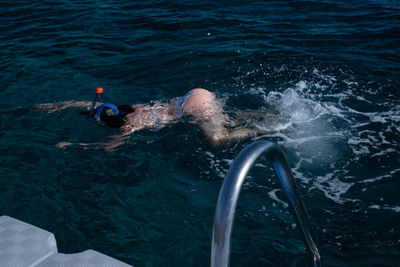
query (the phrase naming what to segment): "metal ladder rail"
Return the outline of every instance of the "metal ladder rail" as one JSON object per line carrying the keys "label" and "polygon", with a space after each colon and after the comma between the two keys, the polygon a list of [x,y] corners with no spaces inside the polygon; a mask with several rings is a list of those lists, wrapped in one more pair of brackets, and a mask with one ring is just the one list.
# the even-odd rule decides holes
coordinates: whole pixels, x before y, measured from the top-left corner
{"label": "metal ladder rail", "polygon": [[307,213],[297,192],[294,180],[288,163],[285,155],[278,145],[268,141],[262,140],[252,143],[244,148],[235,159],[227,174],[219,194],[214,220],[212,241],[211,254],[211,267],[227,267],[229,263],[230,251],[230,239],[235,210],[242,185],[247,174],[255,162],[261,155],[265,154],[273,164],[275,170],[278,176],[296,219],[297,225],[299,225],[304,236],[307,249],[310,255],[310,265],[314,267],[321,266],[321,259],[318,247],[313,236]]}

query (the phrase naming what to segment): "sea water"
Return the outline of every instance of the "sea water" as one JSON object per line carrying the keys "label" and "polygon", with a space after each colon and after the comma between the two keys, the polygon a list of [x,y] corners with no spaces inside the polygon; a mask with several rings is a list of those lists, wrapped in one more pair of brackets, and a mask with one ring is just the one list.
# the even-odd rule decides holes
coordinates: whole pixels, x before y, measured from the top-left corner
{"label": "sea water", "polygon": [[[234,158],[243,147],[255,140],[264,139],[277,142],[286,152],[318,241],[324,266],[397,266],[400,261],[400,200],[398,192],[400,184],[400,90],[400,60],[399,56],[400,6],[397,1],[99,1],[92,0],[78,1],[17,1],[5,0],[0,2],[0,193],[0,211],[55,233],[60,253],[75,253],[91,248],[136,266],[208,266],[210,259],[212,223],[219,189]],[[262,135],[215,147],[209,146],[198,127],[184,121],[156,132],[136,132],[117,151],[87,150],[78,148],[60,149],[55,146],[58,142],[103,142],[119,131],[86,120],[73,109],[48,114],[34,110],[36,104],[70,100],[93,100],[96,87],[104,87],[103,101],[119,104],[147,103],[158,99],[165,100],[185,94],[191,88],[202,87],[214,92],[225,102],[225,110],[251,110],[278,117],[269,124],[257,125],[264,130]],[[232,237],[231,266],[303,266],[307,260],[304,244],[278,180],[268,162],[261,159],[249,174],[240,197]]]}

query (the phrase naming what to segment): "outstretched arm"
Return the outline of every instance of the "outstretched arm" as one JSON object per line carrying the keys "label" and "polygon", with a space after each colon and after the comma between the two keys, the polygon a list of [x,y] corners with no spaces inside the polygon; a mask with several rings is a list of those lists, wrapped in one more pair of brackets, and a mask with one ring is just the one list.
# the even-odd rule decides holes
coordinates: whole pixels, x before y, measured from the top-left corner
{"label": "outstretched arm", "polygon": [[[35,108],[38,110],[42,111],[46,111],[49,113],[69,108],[87,108],[91,106],[92,104],[92,102],[86,101],[66,101],[64,102],[48,103],[36,105]],[[101,103],[97,103],[97,105],[99,104],[103,104]]]}
{"label": "outstretched arm", "polygon": [[124,125],[122,128],[122,132],[119,134],[110,136],[110,140],[106,142],[81,143],[59,142],[56,146],[59,148],[75,147],[79,147],[85,149],[97,150],[116,151],[118,147],[126,143],[126,142],[129,138],[129,135],[134,132],[143,129],[143,127],[139,126],[133,127],[135,126],[129,125]]}
{"label": "outstretched arm", "polygon": [[107,142],[82,143],[59,142],[56,146],[56,147],[60,148],[75,147],[79,147],[84,149],[97,150],[115,151],[118,147],[124,144],[129,137],[130,136],[124,135],[126,136],[120,135],[114,135],[116,136],[111,136],[111,140]]}

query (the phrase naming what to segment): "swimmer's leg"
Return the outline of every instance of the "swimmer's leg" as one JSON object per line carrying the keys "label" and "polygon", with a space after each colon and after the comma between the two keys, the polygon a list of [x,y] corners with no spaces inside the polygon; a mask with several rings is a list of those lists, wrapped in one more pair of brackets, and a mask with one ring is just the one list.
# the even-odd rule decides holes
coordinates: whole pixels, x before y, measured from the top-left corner
{"label": "swimmer's leg", "polygon": [[200,128],[201,128],[210,141],[212,145],[218,145],[231,142],[232,141],[239,140],[260,135],[274,132],[271,125],[279,119],[276,115],[258,111],[233,111],[229,116],[223,112],[221,107],[217,106],[216,109],[214,105],[213,113],[203,118],[199,123]]}
{"label": "swimmer's leg", "polygon": [[[279,121],[279,117],[277,113],[273,113],[269,110],[248,110],[244,111],[237,110],[230,111],[230,119],[227,125],[234,128],[236,127],[253,128],[257,128],[260,134],[265,133],[263,134],[276,132],[274,126]],[[254,134],[257,135],[259,134]]]}
{"label": "swimmer's leg", "polygon": [[[235,120],[234,118],[230,118],[223,110],[223,103],[212,97],[205,97],[200,99],[200,94],[188,100],[189,105],[185,110],[185,114],[195,119],[205,135],[210,141],[212,145],[219,145],[231,141],[259,135],[261,132],[258,128],[253,125],[248,125],[252,127],[242,127],[247,124],[242,122],[244,120]],[[241,116],[253,116],[256,114],[258,118],[262,114],[252,112],[254,113],[242,114]],[[197,100],[198,103],[194,104]]]}
{"label": "swimmer's leg", "polygon": [[[212,119],[200,121],[199,125],[203,132],[210,141],[211,145],[219,145],[233,141],[243,139],[250,137],[256,136],[262,133],[257,127],[251,127],[251,128],[240,126],[236,123],[229,119],[223,114],[213,114],[216,115],[212,117]],[[235,128],[227,128],[226,125],[232,126]]]}
{"label": "swimmer's leg", "polygon": [[226,144],[230,142],[256,136],[262,133],[263,132],[256,128],[249,129],[249,128],[242,127],[238,127],[234,129],[221,129],[217,131],[216,131],[211,135],[207,135],[207,136],[210,140],[211,144],[217,146],[222,144]]}

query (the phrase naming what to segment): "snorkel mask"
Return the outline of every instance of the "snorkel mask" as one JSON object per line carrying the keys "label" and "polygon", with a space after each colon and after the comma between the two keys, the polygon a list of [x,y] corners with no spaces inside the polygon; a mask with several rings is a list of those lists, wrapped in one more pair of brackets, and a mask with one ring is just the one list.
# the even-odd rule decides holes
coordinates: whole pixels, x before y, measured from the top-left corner
{"label": "snorkel mask", "polygon": [[104,109],[105,108],[111,108],[113,112],[105,111],[108,117],[109,116],[118,116],[119,113],[118,110],[117,106],[114,105],[109,103],[104,103],[98,108],[96,113],[94,114],[93,118],[97,121],[99,121],[101,116]]}
{"label": "snorkel mask", "polygon": [[[114,105],[109,103],[105,103],[101,105],[98,107],[96,107],[96,104],[100,97],[103,92],[103,88],[97,88],[95,98],[92,103],[88,112],[83,112],[87,119],[89,120],[93,120],[100,121],[100,116],[101,116],[104,109],[105,108],[109,108],[105,111],[107,114],[107,116],[118,116],[119,112],[117,106]],[[111,112],[108,110],[111,109]]]}
{"label": "snorkel mask", "polygon": [[117,106],[110,103],[106,103],[99,105],[101,106],[96,107],[96,104],[100,97],[103,92],[103,88],[97,88],[95,97],[89,109],[82,111],[78,112],[83,115],[89,120],[93,120],[100,121],[108,126],[116,128],[122,127],[126,123],[125,116],[134,112],[134,108],[130,105],[119,105]]}

